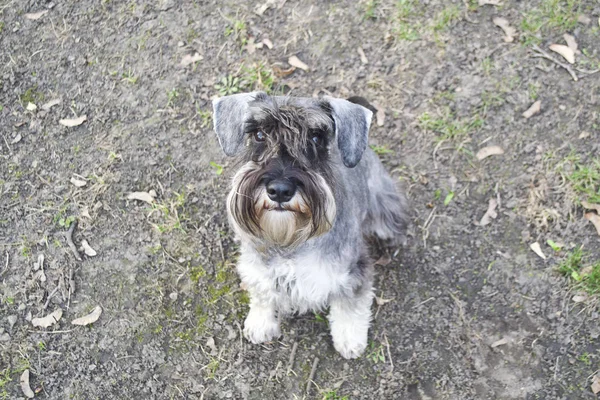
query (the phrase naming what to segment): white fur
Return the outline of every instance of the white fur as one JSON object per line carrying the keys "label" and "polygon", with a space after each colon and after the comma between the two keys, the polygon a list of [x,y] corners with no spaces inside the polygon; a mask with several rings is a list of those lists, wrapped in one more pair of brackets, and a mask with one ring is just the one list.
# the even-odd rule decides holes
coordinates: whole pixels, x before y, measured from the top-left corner
{"label": "white fur", "polygon": [[328,318],[330,322],[331,331],[334,347],[343,357],[348,359],[359,357],[363,352],[367,346],[368,340],[368,333],[371,317],[371,311],[370,309],[374,295],[372,290],[368,289],[351,303],[344,299],[336,299],[331,302],[330,312]]}

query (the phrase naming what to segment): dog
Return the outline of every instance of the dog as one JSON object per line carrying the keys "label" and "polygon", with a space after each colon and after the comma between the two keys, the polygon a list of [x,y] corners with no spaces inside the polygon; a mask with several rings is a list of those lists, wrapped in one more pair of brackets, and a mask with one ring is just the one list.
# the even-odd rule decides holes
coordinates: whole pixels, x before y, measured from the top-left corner
{"label": "dog", "polygon": [[367,345],[372,306],[374,265],[369,261],[367,238],[374,236],[384,243],[395,246],[404,236],[407,224],[405,201],[376,155],[367,145],[373,107],[364,98],[356,97],[347,100],[329,97],[321,99],[267,95],[264,91],[224,96],[213,101],[214,129],[224,153],[239,160],[239,168],[233,177],[231,190],[227,198],[228,220],[240,243],[240,254],[237,267],[243,286],[249,291],[250,309],[244,324],[244,337],[256,344],[270,341],[281,336],[279,320],[285,315],[329,309],[330,330],[335,349],[346,359],[360,357]]}

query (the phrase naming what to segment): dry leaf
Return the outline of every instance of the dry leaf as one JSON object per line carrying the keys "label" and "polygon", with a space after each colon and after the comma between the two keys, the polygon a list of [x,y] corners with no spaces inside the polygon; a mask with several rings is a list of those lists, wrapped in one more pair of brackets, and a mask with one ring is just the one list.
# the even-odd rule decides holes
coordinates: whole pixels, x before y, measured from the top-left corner
{"label": "dry leaf", "polygon": [[49,327],[57,323],[61,319],[63,312],[60,307],[53,312],[44,317],[40,318],[34,318],[30,321],[34,327],[38,327],[45,328]]}
{"label": "dry leaf", "polygon": [[360,57],[362,64],[368,64],[368,60],[362,48],[358,46],[357,51]]}
{"label": "dry leaf", "polygon": [[61,100],[59,99],[53,99],[42,105],[41,108],[45,111],[49,111],[52,107],[61,103]]}
{"label": "dry leaf", "polygon": [[73,127],[81,125],[83,122],[87,120],[86,114],[82,116],[77,118],[71,119],[63,119],[59,120],[59,124],[69,127]]}
{"label": "dry leaf", "polygon": [[479,223],[480,226],[484,226],[490,224],[492,219],[496,219],[497,218],[497,214],[496,209],[498,204],[496,199],[492,198],[489,201],[487,210],[483,217],[481,219]]}
{"label": "dry leaf", "polygon": [[567,60],[570,64],[574,64],[575,62],[575,53],[572,49],[567,46],[558,44],[553,44],[549,46],[550,50],[555,52],[560,55]]}
{"label": "dry leaf", "polygon": [[303,62],[296,56],[292,56],[288,59],[288,63],[292,66],[301,69],[305,71],[308,71],[309,69],[308,65]]}
{"label": "dry leaf", "polygon": [[17,135],[11,142],[11,144],[15,144],[19,143],[22,139],[22,135],[21,134],[17,134]]}
{"label": "dry leaf", "polygon": [[583,14],[582,14],[578,16],[577,21],[582,24],[585,25],[589,25],[591,22],[591,18]]}
{"label": "dry leaf", "polygon": [[537,114],[541,111],[541,101],[539,100],[535,102],[529,107],[529,109],[524,112],[523,112],[522,116],[527,119]]}
{"label": "dry leaf", "polygon": [[545,260],[546,260],[546,257],[542,251],[539,243],[537,242],[530,244],[531,251],[532,250],[541,258]]}
{"label": "dry leaf", "polygon": [[498,340],[491,344],[491,347],[494,348],[498,347],[499,346],[508,344],[508,340],[505,338],[501,338],[503,339]]}
{"label": "dry leaf", "polygon": [[83,249],[85,254],[88,256],[93,257],[97,255],[97,252],[91,247],[87,241],[88,240],[83,239],[81,242],[81,245]]}
{"label": "dry leaf", "polygon": [[154,202],[154,198],[150,193],[146,192],[131,192],[127,197],[128,200],[139,200],[151,204]]}
{"label": "dry leaf", "polygon": [[49,11],[47,10],[43,10],[35,13],[30,13],[24,14],[24,16],[26,19],[33,20],[37,20],[39,19]]}
{"label": "dry leaf", "polygon": [[390,254],[386,254],[382,256],[375,262],[375,265],[386,266],[391,262],[391,257],[388,255]]}
{"label": "dry leaf", "polygon": [[600,204],[588,203],[590,202],[585,201],[581,201],[581,205],[586,209],[595,210],[600,214]]}
{"label": "dry leaf", "polygon": [[102,313],[102,309],[100,306],[96,306],[93,311],[89,314],[85,316],[76,319],[71,322],[72,323],[70,324],[83,326],[91,324],[97,321]]}
{"label": "dry leaf", "polygon": [[41,268],[43,269],[44,260],[45,258],[43,253],[40,253],[38,256],[37,262],[34,263],[34,271],[36,271],[40,269]]}
{"label": "dry leaf", "polygon": [[581,139],[585,139],[589,137],[590,135],[590,133],[586,131],[583,131],[579,136],[578,138]]}
{"label": "dry leaf", "polygon": [[480,5],[478,6],[491,5],[498,6],[502,5],[501,1],[499,0],[479,0],[478,4]]}
{"label": "dry leaf", "polygon": [[376,116],[376,120],[377,126],[384,126],[385,120],[385,109],[382,107],[378,107],[377,109]]}
{"label": "dry leaf", "polygon": [[600,393],[600,375],[595,375],[593,378],[593,383],[592,381],[591,389],[594,394],[596,394]]}
{"label": "dry leaf", "polygon": [[192,53],[194,54],[188,54],[183,57],[180,63],[181,67],[185,67],[198,61],[204,60],[203,59],[203,57],[197,53]]}
{"label": "dry leaf", "polygon": [[585,218],[591,222],[595,227],[597,231],[598,235],[600,235],[600,217],[598,214],[591,212],[585,214]]}
{"label": "dry leaf", "polygon": [[268,49],[273,49],[273,44],[271,40],[267,38],[264,38],[262,41],[263,44],[267,46]]}
{"label": "dry leaf", "polygon": [[89,210],[88,206],[84,206],[84,207],[80,213],[80,214],[82,217],[86,217],[90,219],[92,219],[90,213],[89,215]]}
{"label": "dry leaf", "polygon": [[279,67],[275,65],[273,65],[272,68],[273,73],[279,78],[281,78],[289,75],[295,71],[297,67],[293,67],[293,66],[288,69],[282,69]]}
{"label": "dry leaf", "polygon": [[574,295],[572,299],[574,302],[579,303],[584,302],[587,298],[587,296],[583,295]]}
{"label": "dry leaf", "polygon": [[71,183],[75,186],[79,188],[80,188],[86,185],[88,183],[84,180],[82,180],[72,177],[70,180]]}
{"label": "dry leaf", "polygon": [[35,397],[35,395],[33,391],[30,386],[29,379],[30,372],[27,368],[22,374],[20,377],[20,383],[21,389],[23,393],[26,397],[31,399]]}
{"label": "dry leaf", "polygon": [[493,19],[493,23],[504,31],[505,36],[504,39],[505,42],[513,42],[515,37],[517,33],[515,28],[511,27],[509,23],[505,18],[497,17]]}
{"label": "dry leaf", "polygon": [[574,36],[568,34],[564,34],[563,37],[564,38],[566,42],[568,47],[575,53],[578,53],[578,45],[574,37]]}
{"label": "dry leaf", "polygon": [[29,102],[26,107],[27,110],[29,111],[33,111],[37,110],[37,106],[33,103]]}
{"label": "dry leaf", "polygon": [[499,155],[504,154],[504,150],[501,147],[497,146],[488,146],[479,150],[476,155],[477,159],[481,161],[482,160],[492,155]]}
{"label": "dry leaf", "polygon": [[376,302],[378,306],[381,306],[394,300],[395,299],[386,299],[378,297],[376,297]]}

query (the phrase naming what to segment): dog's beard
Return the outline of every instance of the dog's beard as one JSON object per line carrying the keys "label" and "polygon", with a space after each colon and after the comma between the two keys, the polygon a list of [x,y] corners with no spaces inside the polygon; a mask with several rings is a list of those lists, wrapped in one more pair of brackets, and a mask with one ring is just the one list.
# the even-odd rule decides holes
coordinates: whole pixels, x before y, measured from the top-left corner
{"label": "dog's beard", "polygon": [[261,182],[265,172],[257,163],[249,162],[236,173],[233,180],[233,187],[228,197],[227,206],[231,221],[238,230],[252,237],[283,247],[294,246],[312,238],[322,235],[331,229],[336,213],[336,207],[334,198],[331,188],[320,174],[308,172],[302,172],[295,175],[301,184],[293,198],[288,202],[281,205],[269,199],[264,186]]}

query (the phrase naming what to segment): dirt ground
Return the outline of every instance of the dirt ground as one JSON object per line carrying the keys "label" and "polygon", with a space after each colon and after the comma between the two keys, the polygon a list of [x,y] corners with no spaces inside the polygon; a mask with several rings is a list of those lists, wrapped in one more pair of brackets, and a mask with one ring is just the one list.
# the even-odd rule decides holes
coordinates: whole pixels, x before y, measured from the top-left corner
{"label": "dirt ground", "polygon": [[[233,2],[160,0],[155,2],[101,0],[60,2],[0,0],[0,399],[26,398],[19,381],[24,370],[30,371],[30,386],[37,398],[66,399],[595,399],[591,385],[600,366],[600,330],[597,298],[589,286],[557,270],[583,246],[583,265],[600,262],[600,237],[585,216],[581,201],[600,202],[600,74],[589,74],[600,67],[600,3],[592,0],[503,0],[499,6],[474,1],[285,1]],[[236,247],[226,223],[224,200],[234,165],[221,152],[211,126],[211,98],[250,89],[302,96],[365,96],[380,110],[371,130],[371,144],[408,195],[414,215],[408,242],[387,265],[377,266],[377,301],[368,351],[359,360],[345,361],[333,350],[324,315],[304,315],[285,322],[281,341],[263,346],[250,345],[240,334],[249,301],[235,274]],[[565,44],[564,33],[572,34],[579,47],[572,65],[548,48],[551,43]],[[78,249],[85,239],[98,255],[76,257],[65,238],[74,223],[73,240]],[[63,318],[47,328],[34,327],[31,320],[61,309]],[[98,321],[85,327],[70,323],[100,305],[103,311]],[[512,43],[493,20],[501,16],[516,30]],[[478,150],[498,145],[504,152],[478,160]],[[153,192],[153,203],[128,199],[131,192]],[[291,71],[287,60],[295,54],[308,68]],[[490,202],[497,202],[496,217],[480,224]],[[539,99],[542,111],[527,119],[521,114]],[[58,120],[86,117],[78,126],[64,126]],[[529,246],[536,241],[547,259],[542,259]]]}

